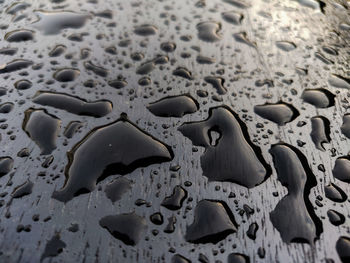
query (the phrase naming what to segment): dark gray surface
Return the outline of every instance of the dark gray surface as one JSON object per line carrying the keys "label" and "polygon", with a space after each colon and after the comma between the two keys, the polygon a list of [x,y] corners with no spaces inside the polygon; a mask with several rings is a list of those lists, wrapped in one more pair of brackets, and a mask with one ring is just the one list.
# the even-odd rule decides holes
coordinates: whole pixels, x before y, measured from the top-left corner
{"label": "dark gray surface", "polygon": [[[249,256],[251,262],[324,262],[328,259],[341,262],[335,247],[340,236],[349,236],[349,202],[337,203],[325,197],[324,187],[334,182],[349,196],[350,185],[334,178],[332,172],[337,157],[348,155],[350,142],[342,133],[343,115],[347,113],[350,83],[336,77],[332,73],[349,79],[349,42],[350,18],[346,1],[325,1],[326,6],[314,0],[269,0],[245,1],[250,6],[242,9],[241,0],[172,0],[46,1],[31,1],[9,8],[14,2],[3,0],[1,4],[1,48],[9,47],[19,49],[13,55],[0,54],[1,65],[17,59],[25,59],[26,68],[8,73],[9,67],[0,68],[0,86],[7,90],[0,103],[13,102],[15,107],[8,113],[1,113],[1,156],[9,156],[14,160],[12,171],[0,178],[1,194],[0,244],[0,262],[39,262],[42,257],[50,254],[45,248],[50,240],[63,249],[56,257],[46,257],[43,262],[170,262],[173,254],[180,254],[196,263],[201,252],[211,261],[227,262],[229,253],[240,253]],[[107,176],[91,193],[80,195],[65,203],[52,198],[53,192],[62,188],[65,181],[64,170],[68,163],[67,154],[92,128],[111,123],[119,118],[121,113],[126,113],[131,122],[172,148],[175,158],[171,161],[139,168],[123,176],[133,182],[120,199],[113,203],[106,195],[105,187],[120,175]],[[205,148],[196,146],[177,129],[185,122],[207,120],[209,108],[222,105],[230,107],[245,124],[251,141],[261,148],[262,156],[272,168],[272,176],[257,186],[249,189],[231,182],[211,182],[203,175],[200,160]],[[270,151],[272,145],[282,141],[296,147],[304,154],[317,182],[317,186],[311,188],[309,198],[317,217],[321,219],[323,227],[320,239],[311,244],[283,243],[280,233],[271,223],[270,214],[288,192],[278,179]],[[237,231],[216,244],[193,244],[185,241],[186,228],[193,223],[195,206],[204,199],[225,201],[238,224]],[[60,127],[52,162],[48,168],[41,166],[50,155],[41,155],[41,150],[28,136],[22,128],[25,110],[32,108],[45,110],[60,119]],[[112,112],[99,118],[73,114],[66,111],[34,103],[32,99],[37,91],[49,91],[70,94],[89,101],[107,100],[113,103]],[[148,227],[135,247],[126,245],[100,226],[99,222],[104,216],[133,213],[144,218]],[[199,104],[199,111],[180,118],[157,117],[147,110],[147,105],[166,97],[189,93]],[[281,100],[293,105],[300,115],[282,127],[254,113],[254,106],[269,103],[276,103]],[[336,95],[334,106],[318,108],[304,101],[302,97],[304,89],[324,88]],[[316,147],[311,136],[312,128],[311,118],[319,115],[326,117],[330,123],[330,143],[323,144],[324,150]],[[181,185],[188,193],[181,209],[173,211],[161,206],[163,199],[171,194],[175,185]],[[32,193],[12,200],[11,192],[29,180],[33,183]],[[345,215],[345,224],[333,226],[326,215],[329,208]],[[83,125],[70,140],[63,135],[65,127],[72,121],[80,121]],[[68,77],[69,82],[59,82],[56,72],[64,67],[79,70]],[[39,23],[34,23],[41,11],[63,11],[74,11],[83,15],[60,14],[43,16]],[[219,76],[224,79],[225,91],[204,80],[208,76]],[[165,219],[162,225],[154,225],[148,217],[159,210]],[[33,83],[27,90],[16,90],[15,83],[23,78]],[[176,216],[175,232],[163,233],[170,216]],[[259,227],[254,241],[245,234],[251,224],[256,222]],[[176,43],[176,51],[167,53],[161,43],[170,42]],[[65,45],[58,57],[48,56],[56,45]],[[18,29],[32,30],[10,38],[4,34]],[[198,55],[213,58],[213,64],[199,63]],[[30,156],[21,158],[16,155],[22,148],[28,148]],[[152,82],[144,87],[138,83],[142,77],[149,77]],[[232,21],[221,13],[230,11],[238,12]],[[253,214],[241,213],[245,204],[255,210]],[[117,79],[123,80],[114,88],[107,83]],[[97,83],[94,87],[83,86],[88,79]],[[259,257],[258,252],[262,247],[267,252],[264,258]],[[177,70],[177,77],[173,73],[177,68],[186,68],[190,73]],[[146,204],[137,207],[138,199],[146,200]],[[69,231],[73,224],[78,224],[78,231]],[[160,230],[156,237],[151,233],[154,229]],[[65,246],[56,240],[58,233]],[[39,215],[39,221],[33,220],[33,215]],[[208,92],[208,97],[203,97],[204,91]],[[244,16],[239,25],[240,15]],[[307,123],[301,127],[300,121]],[[210,21],[215,23],[198,24]],[[215,168],[215,159],[211,165]]]}

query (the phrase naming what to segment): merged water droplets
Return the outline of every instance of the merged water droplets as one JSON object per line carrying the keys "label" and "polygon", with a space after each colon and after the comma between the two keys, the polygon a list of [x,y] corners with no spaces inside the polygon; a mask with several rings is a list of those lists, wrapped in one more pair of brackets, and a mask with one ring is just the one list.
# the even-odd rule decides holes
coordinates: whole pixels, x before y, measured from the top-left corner
{"label": "merged water droplets", "polygon": [[58,118],[53,115],[49,114],[46,110],[42,109],[37,109],[31,108],[25,111],[25,117],[23,123],[23,129],[34,142],[38,145],[41,150],[41,154],[43,155],[52,153],[53,150],[56,149],[56,141],[61,124],[61,122]]}
{"label": "merged water droplets", "polygon": [[180,67],[178,68],[173,71],[173,75],[176,76],[177,76],[190,80],[194,79],[193,78],[192,73],[187,69],[183,67]]}
{"label": "merged water droplets", "polygon": [[56,93],[45,91],[39,91],[33,98],[33,102],[44,106],[48,106],[67,111],[74,114],[91,116],[96,117],[102,117],[106,115],[111,112],[113,107],[111,102],[104,100],[89,102],[80,98],[76,97],[63,93]]}
{"label": "merged water droplets", "polygon": [[[209,112],[209,118],[203,121],[190,123],[185,123],[180,126],[179,130],[182,134],[190,139],[195,145],[207,148],[201,157],[201,164],[204,176],[208,177],[209,181],[226,181],[233,182],[246,187],[251,188],[263,182],[270,175],[270,168],[266,163],[258,147],[251,143],[245,124],[240,120],[238,116],[227,107],[219,107],[215,108],[211,108]],[[212,131],[219,134],[218,140],[213,144]]]}
{"label": "merged water droplets", "polygon": [[176,186],[173,191],[172,195],[165,198],[164,199],[161,204],[163,206],[171,210],[177,210],[181,208],[183,202],[187,196],[187,191],[180,186]]}
{"label": "merged water droplets", "polygon": [[208,76],[204,78],[205,81],[210,84],[216,89],[217,93],[221,95],[226,93],[227,91],[227,90],[224,86],[224,82],[225,82],[223,78],[216,76]]}
{"label": "merged water droplets", "polygon": [[102,77],[106,77],[108,74],[108,70],[100,66],[95,65],[95,64],[90,61],[86,61],[85,63],[84,61],[84,65],[87,70],[91,70],[93,72],[97,75],[101,76]]}
{"label": "merged water droplets", "polygon": [[174,157],[171,148],[140,129],[123,116],[115,122],[99,127],[95,128],[90,132],[77,144],[67,153],[69,161],[65,171],[66,175],[66,181],[63,188],[59,191],[54,193],[53,197],[61,201],[66,202],[70,200],[75,196],[93,191],[97,183],[112,174],[125,174],[131,172],[139,167],[147,166],[156,163],[160,163],[165,161],[169,161]]}
{"label": "merged water droplets", "polygon": [[270,217],[273,225],[280,233],[283,240],[288,243],[293,242],[306,242],[311,244],[317,239],[318,239],[322,231],[322,223],[315,213],[312,205],[308,197],[310,193],[311,188],[317,185],[315,177],[308,165],[307,160],[303,154],[293,146],[286,144],[277,144],[272,146],[270,152],[272,155],[278,178],[282,185],[288,188],[288,193],[277,205],[275,209],[271,212]]}

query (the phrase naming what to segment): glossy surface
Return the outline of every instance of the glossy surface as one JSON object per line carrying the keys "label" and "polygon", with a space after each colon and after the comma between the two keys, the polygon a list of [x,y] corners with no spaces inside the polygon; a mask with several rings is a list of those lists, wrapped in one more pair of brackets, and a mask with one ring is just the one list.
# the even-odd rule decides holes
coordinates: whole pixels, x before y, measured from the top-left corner
{"label": "glossy surface", "polygon": [[139,1],[109,0],[57,0],[17,1],[1,0],[0,95],[0,262],[202,262],[347,262],[349,258],[349,207],[350,181],[349,140],[350,136],[349,99],[350,95],[349,54],[350,26],[348,1],[342,0],[256,0],[155,0]]}

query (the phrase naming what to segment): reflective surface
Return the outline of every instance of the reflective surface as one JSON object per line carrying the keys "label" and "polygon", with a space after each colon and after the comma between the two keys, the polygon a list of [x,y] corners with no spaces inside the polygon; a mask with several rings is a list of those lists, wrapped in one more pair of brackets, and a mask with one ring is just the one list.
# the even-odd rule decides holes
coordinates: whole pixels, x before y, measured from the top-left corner
{"label": "reflective surface", "polygon": [[350,262],[349,208],[350,176],[349,58],[350,24],[349,7],[346,1],[310,0],[196,0],[118,0],[61,0],[16,2],[1,0],[0,91],[0,212],[0,262],[303,262]]}

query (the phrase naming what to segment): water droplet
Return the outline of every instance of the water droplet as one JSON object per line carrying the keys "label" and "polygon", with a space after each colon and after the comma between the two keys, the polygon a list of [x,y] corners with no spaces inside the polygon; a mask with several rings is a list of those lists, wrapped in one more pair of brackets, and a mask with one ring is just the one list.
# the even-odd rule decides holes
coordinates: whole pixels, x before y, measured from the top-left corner
{"label": "water droplet", "polygon": [[101,76],[102,77],[106,77],[108,74],[109,73],[108,70],[100,66],[95,65],[95,64],[90,61],[86,61],[85,63],[84,61],[84,65],[87,70],[91,70],[93,72],[97,75]]}
{"label": "water droplet", "polygon": [[44,34],[49,35],[56,34],[60,33],[63,29],[69,28],[73,28],[75,29],[80,28],[85,25],[87,19],[91,17],[90,15],[86,14],[79,14],[74,12],[66,11],[37,11],[38,20],[31,25],[39,30]]}
{"label": "water droplet", "polygon": [[279,231],[284,242],[290,243],[291,242],[312,243],[318,238],[322,231],[322,224],[320,219],[316,216],[311,203],[308,197],[312,187],[316,186],[317,182],[309,166],[306,158],[299,150],[292,146],[287,144],[276,144],[271,147],[270,152],[273,156],[273,160],[277,173],[278,179],[288,190],[288,194],[282,198],[274,209],[270,214],[270,218],[275,228]]}
{"label": "water droplet", "polygon": [[331,60],[325,57],[322,53],[318,52],[315,52],[315,57],[322,61],[324,63],[328,65],[333,64],[334,64],[334,61]]}
{"label": "water droplet", "polygon": [[15,15],[17,12],[22,11],[29,7],[30,5],[29,3],[21,2],[16,2],[12,4],[6,9],[5,13],[6,12],[8,14]]}
{"label": "water droplet", "polygon": [[229,254],[228,258],[227,263],[249,263],[250,261],[249,257],[243,254],[237,253],[232,253],[230,254]]}
{"label": "water droplet", "polygon": [[176,48],[176,44],[173,42],[163,42],[163,44],[162,42],[160,46],[161,50],[163,50],[165,52],[174,52]]}
{"label": "water droplet", "polygon": [[134,33],[141,36],[149,36],[157,34],[158,29],[154,25],[148,24],[144,24],[136,27],[135,26]]}
{"label": "water droplet", "polygon": [[7,156],[5,157],[0,157],[0,177],[5,175],[11,171],[13,167],[14,162],[12,158]]}
{"label": "water droplet", "polygon": [[68,82],[73,81],[79,76],[80,72],[78,69],[70,68],[64,68],[56,71],[53,76],[57,81],[62,82]]}
{"label": "water droplet", "polygon": [[342,262],[345,263],[350,261],[350,238],[345,236],[342,236],[337,240],[336,245],[336,249],[339,256]]}
{"label": "water droplet", "polygon": [[350,183],[350,156],[344,156],[337,158],[333,171],[333,176],[339,180],[345,182]]}
{"label": "water droplet", "polygon": [[50,154],[56,147],[56,140],[60,128],[61,122],[56,116],[47,113],[47,111],[43,109],[38,109],[30,108],[25,111],[25,117],[23,123],[23,129],[34,142],[38,145],[41,150],[41,154],[45,155],[46,154]]}
{"label": "water droplet", "polygon": [[162,225],[164,221],[163,219],[163,215],[159,212],[155,212],[157,213],[152,214],[150,217],[151,222],[156,225]]}
{"label": "water droplet", "polygon": [[22,29],[18,29],[7,33],[6,34],[4,38],[4,39],[9,42],[19,42],[33,40],[34,38],[34,32],[30,30]]}
{"label": "water droplet", "polygon": [[[208,177],[209,181],[227,181],[236,183],[244,186],[250,188],[260,184],[267,179],[270,173],[270,169],[261,154],[260,148],[251,143],[245,124],[240,120],[238,116],[227,107],[219,107],[215,108],[211,108],[209,112],[209,118],[203,121],[190,123],[185,123],[178,128],[182,134],[192,140],[192,143],[197,146],[201,146],[207,148],[201,158],[201,164],[204,176]],[[211,130],[221,134],[216,145],[212,145]]]}
{"label": "water droplet", "polygon": [[187,69],[183,67],[180,67],[178,68],[173,71],[173,75],[176,76],[178,76],[189,80],[193,80],[192,73]]}
{"label": "water droplet", "polygon": [[171,196],[169,196],[165,197],[161,204],[163,206],[170,210],[177,210],[181,208],[182,206],[183,201],[186,199],[187,195],[187,191],[183,188],[180,186],[175,186],[173,190],[173,192]]}
{"label": "water droplet", "polygon": [[227,90],[224,86],[224,84],[225,80],[223,78],[215,76],[208,76],[204,78],[205,81],[213,86],[216,90],[218,94],[222,95],[226,93],[227,91]]}
{"label": "water droplet", "polygon": [[169,234],[174,232],[175,231],[175,227],[176,221],[177,221],[175,216],[173,215],[168,218],[168,223],[164,230],[164,232]]}
{"label": "water droplet", "polygon": [[202,55],[198,55],[196,59],[196,62],[200,64],[207,64],[207,65],[215,63],[215,59],[213,58],[207,57]]}
{"label": "water droplet", "polygon": [[5,114],[6,114],[12,111],[14,107],[14,104],[10,102],[5,102],[7,103],[0,104],[0,113]]}
{"label": "water droplet", "polygon": [[341,131],[346,137],[350,139],[350,114],[345,114],[343,117],[343,123],[341,127]]}
{"label": "water droplet", "polygon": [[226,11],[228,12],[224,12],[221,14],[223,19],[227,22],[232,24],[235,25],[239,25],[243,19],[243,15],[240,13],[233,11]]}
{"label": "water droplet", "polygon": [[273,103],[267,103],[263,105],[256,105],[254,108],[254,112],[263,118],[270,120],[281,126],[285,125],[287,123],[292,121],[299,116],[299,112],[298,111],[293,105],[280,101],[281,102]]}
{"label": "water droplet", "polygon": [[288,52],[293,50],[296,49],[296,45],[292,42],[286,41],[277,41],[276,44],[277,47],[284,51]]}
{"label": "water droplet", "polygon": [[331,140],[330,135],[330,123],[328,119],[322,116],[316,116],[311,118],[312,126],[311,137],[317,149],[322,150],[320,151],[325,151],[325,149],[323,145],[325,143],[330,143]]}
{"label": "water droplet", "polygon": [[251,6],[247,3],[243,1],[239,0],[222,0],[223,2],[233,5],[233,6],[238,8],[245,9]]}
{"label": "water droplet", "polygon": [[146,62],[142,64],[137,68],[136,73],[136,74],[143,75],[148,74],[154,70],[155,69],[155,65],[154,61],[150,61]]}
{"label": "water droplet", "polygon": [[18,48],[15,48],[7,47],[5,48],[1,48],[0,50],[0,54],[3,55],[7,55],[11,56],[16,54],[18,50]]}
{"label": "water droplet", "polygon": [[127,81],[126,81],[122,79],[114,79],[116,80],[112,80],[108,82],[108,85],[116,89],[120,89],[126,87],[128,85]]}
{"label": "water droplet", "polygon": [[14,198],[20,198],[26,195],[28,195],[32,193],[32,189],[34,184],[29,180],[27,181],[21,185],[17,186],[13,191],[11,195]]}
{"label": "water droplet", "polygon": [[304,101],[313,105],[318,108],[325,108],[334,106],[335,100],[334,102],[335,95],[326,89],[321,88],[319,89],[305,89],[301,97]]}
{"label": "water droplet", "polygon": [[107,198],[109,198],[113,203],[121,199],[123,195],[131,189],[132,185],[132,181],[122,177],[120,177],[114,180],[106,186],[105,191]]}
{"label": "water droplet", "polygon": [[243,43],[254,48],[256,48],[256,43],[251,41],[248,37],[246,32],[241,32],[233,34],[234,39],[238,42]]}
{"label": "water droplet", "polygon": [[332,183],[324,187],[325,192],[325,196],[329,199],[335,202],[337,202],[341,203],[346,201],[347,200],[347,196],[345,192],[338,186]]}
{"label": "water droplet", "polygon": [[197,25],[196,27],[198,31],[198,38],[201,40],[208,42],[215,42],[221,40],[222,36],[218,33],[221,29],[221,24],[217,22],[212,21],[208,21],[206,22],[202,22],[198,24]]}
{"label": "water droplet", "polygon": [[64,136],[68,138],[72,138],[73,136],[83,125],[80,121],[71,121],[66,127],[64,131]]}
{"label": "water droplet", "polygon": [[32,61],[23,59],[16,59],[12,61],[11,61],[6,64],[0,65],[0,74],[7,73],[9,73],[26,68],[32,65],[33,63]]}
{"label": "water droplet", "polygon": [[113,236],[128,245],[134,246],[141,240],[143,233],[147,228],[146,220],[142,217],[134,213],[129,214],[111,215],[102,218],[99,223],[102,227],[107,229]]}
{"label": "water droplet", "polygon": [[97,117],[102,117],[110,113],[113,107],[111,102],[106,100],[95,101],[89,102],[83,99],[76,97],[63,93],[57,93],[45,91],[39,91],[33,98],[33,102],[44,106],[48,106],[67,111],[71,113],[79,115],[83,115]]}
{"label": "water droplet", "polygon": [[226,203],[222,201],[206,200],[201,200],[197,205],[195,209],[194,221],[191,225],[187,227],[185,239],[189,242],[194,243],[216,243],[226,238],[228,235],[237,231],[237,225],[234,217],[231,211],[228,207]]}
{"label": "water droplet", "polygon": [[67,202],[75,196],[93,191],[97,183],[112,174],[126,174],[140,167],[144,167],[155,163],[159,163],[169,161],[174,157],[171,148],[140,129],[129,121],[123,117],[116,121],[100,127],[95,128],[90,132],[77,144],[67,153],[69,160],[66,170],[66,181],[63,188],[59,192],[54,192],[53,197],[61,201]]}
{"label": "water droplet", "polygon": [[49,257],[55,257],[61,253],[63,252],[63,250],[66,246],[65,242],[62,241],[59,234],[55,234],[47,243],[44,251],[41,257],[41,261],[46,258]]}
{"label": "water droplet", "polygon": [[14,85],[16,89],[20,90],[24,90],[28,89],[32,87],[32,82],[28,81],[30,80],[22,79],[24,80],[18,80],[17,83],[16,81]]}
{"label": "water droplet", "polygon": [[63,45],[57,45],[49,52],[49,56],[52,57],[57,57],[61,55],[66,51],[67,47]]}
{"label": "water droplet", "polygon": [[332,74],[328,80],[328,83],[332,86],[338,88],[350,89],[350,79],[337,74]]}
{"label": "water droplet", "polygon": [[155,115],[161,117],[182,117],[187,114],[195,113],[199,108],[198,102],[189,95],[185,93],[185,95],[172,96],[164,98],[155,102],[151,103],[146,108]]}
{"label": "water droplet", "polygon": [[259,228],[258,224],[255,222],[251,224],[250,223],[249,230],[248,228],[246,235],[247,233],[247,235],[250,239],[255,240],[256,238],[256,233]]}
{"label": "water droplet", "polygon": [[171,263],[190,263],[192,262],[188,259],[179,254],[174,254],[176,255],[172,256],[171,261]]}
{"label": "water droplet", "polygon": [[345,217],[341,214],[338,212],[334,210],[331,209],[327,211],[327,215],[329,219],[329,220],[333,225],[338,226],[344,223],[345,221]]}

